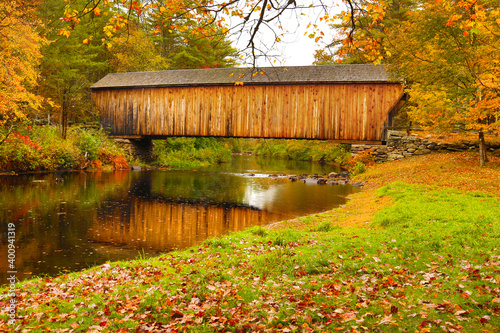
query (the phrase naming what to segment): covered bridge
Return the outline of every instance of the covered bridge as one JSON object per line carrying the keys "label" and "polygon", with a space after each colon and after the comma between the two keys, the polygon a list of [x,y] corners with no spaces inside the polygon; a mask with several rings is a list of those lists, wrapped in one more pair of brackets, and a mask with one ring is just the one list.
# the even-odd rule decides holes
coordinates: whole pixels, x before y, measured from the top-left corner
{"label": "covered bridge", "polygon": [[128,138],[159,138],[173,136],[202,136],[225,137],[314,139],[335,140],[341,142],[377,142],[386,141],[384,127],[392,125],[392,118],[405,101],[401,82],[392,81],[382,65],[325,65],[323,66],[275,67],[257,69],[237,68],[182,70],[109,74],[92,86],[92,96],[101,116],[101,124],[112,136]]}

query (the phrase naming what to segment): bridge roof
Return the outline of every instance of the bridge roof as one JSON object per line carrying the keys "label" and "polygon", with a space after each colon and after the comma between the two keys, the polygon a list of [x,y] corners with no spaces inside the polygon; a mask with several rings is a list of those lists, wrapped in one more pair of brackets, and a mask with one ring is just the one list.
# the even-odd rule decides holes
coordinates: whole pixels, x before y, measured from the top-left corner
{"label": "bridge roof", "polygon": [[208,86],[224,86],[233,85],[237,82],[241,82],[246,85],[264,85],[311,84],[325,84],[388,83],[395,82],[385,70],[383,65],[361,64],[354,64],[350,65],[328,65],[306,66],[270,67],[254,69],[250,68],[191,69],[144,72],[115,73],[107,75],[91,87],[93,89],[124,88],[167,87]]}

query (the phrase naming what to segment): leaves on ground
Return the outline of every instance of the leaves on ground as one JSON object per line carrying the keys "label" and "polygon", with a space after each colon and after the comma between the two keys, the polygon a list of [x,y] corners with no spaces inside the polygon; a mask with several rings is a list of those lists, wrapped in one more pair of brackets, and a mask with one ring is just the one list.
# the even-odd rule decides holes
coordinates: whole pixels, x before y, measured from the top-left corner
{"label": "leaves on ground", "polygon": [[[17,294],[19,326],[8,329],[27,332],[67,332],[71,331],[108,332],[176,332],[180,331],[267,332],[406,332],[495,332],[500,326],[500,255],[498,250],[500,235],[498,195],[399,182],[392,183],[381,189],[370,189],[372,204],[387,197],[382,210],[373,212],[375,221],[366,228],[343,228],[328,219],[343,209],[306,218],[301,229],[266,230],[259,227],[206,242],[198,247],[148,260],[108,263],[83,272],[54,278],[42,278],[24,282]],[[1,316],[0,329],[7,329],[6,304],[10,301],[4,288],[0,297]],[[451,165],[456,155],[449,155],[447,163]],[[412,159],[415,166],[422,163],[421,159]]]}

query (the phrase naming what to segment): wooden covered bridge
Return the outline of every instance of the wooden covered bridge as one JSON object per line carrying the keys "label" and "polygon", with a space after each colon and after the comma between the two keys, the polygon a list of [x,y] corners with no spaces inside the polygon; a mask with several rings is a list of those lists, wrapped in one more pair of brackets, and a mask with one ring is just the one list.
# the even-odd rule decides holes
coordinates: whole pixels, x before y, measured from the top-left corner
{"label": "wooden covered bridge", "polygon": [[392,119],[405,100],[402,83],[392,81],[382,65],[325,65],[321,66],[277,67],[256,69],[242,68],[182,70],[109,74],[92,86],[92,96],[101,116],[101,125],[113,136],[127,138],[159,138],[173,136],[198,136],[264,138],[321,139],[350,143],[379,143],[385,141],[385,126],[392,126]]}

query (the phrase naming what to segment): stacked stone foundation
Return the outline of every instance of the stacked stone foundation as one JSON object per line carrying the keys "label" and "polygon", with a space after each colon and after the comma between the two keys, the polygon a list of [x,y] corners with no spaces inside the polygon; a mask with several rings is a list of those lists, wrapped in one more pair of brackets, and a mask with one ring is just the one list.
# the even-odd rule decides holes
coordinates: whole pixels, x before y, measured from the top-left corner
{"label": "stacked stone foundation", "polygon": [[[389,131],[386,145],[368,145],[364,144],[351,146],[351,154],[356,155],[365,152],[370,152],[376,162],[380,163],[397,160],[417,155],[422,155],[429,154],[433,152],[446,152],[469,151],[478,151],[478,142],[463,140],[459,142],[434,142],[427,138],[421,138],[415,135],[409,135],[405,132],[399,131]],[[500,157],[500,145],[490,145],[487,152]]]}

